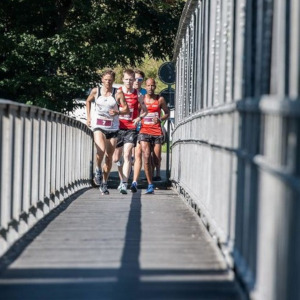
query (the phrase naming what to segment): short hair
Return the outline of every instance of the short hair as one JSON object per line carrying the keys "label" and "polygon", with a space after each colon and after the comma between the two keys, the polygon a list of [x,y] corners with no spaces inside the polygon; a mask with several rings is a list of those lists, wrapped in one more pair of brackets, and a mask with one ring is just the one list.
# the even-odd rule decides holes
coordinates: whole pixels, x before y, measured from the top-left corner
{"label": "short hair", "polygon": [[139,74],[140,75],[144,78],[145,78],[145,74],[142,70],[138,69],[135,69],[134,72],[135,74]]}
{"label": "short hair", "polygon": [[123,76],[126,74],[130,76],[134,76],[133,77],[135,76],[135,72],[131,69],[125,69],[123,72]]}
{"label": "short hair", "polygon": [[112,69],[108,69],[103,72],[101,77],[104,77],[106,75],[110,75],[114,78],[112,79],[115,80],[115,75],[116,75],[114,71]]}

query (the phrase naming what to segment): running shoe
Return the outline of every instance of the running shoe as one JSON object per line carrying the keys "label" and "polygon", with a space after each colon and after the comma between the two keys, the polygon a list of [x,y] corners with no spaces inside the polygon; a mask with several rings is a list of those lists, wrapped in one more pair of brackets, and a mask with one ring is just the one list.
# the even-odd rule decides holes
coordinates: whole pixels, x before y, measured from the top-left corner
{"label": "running shoe", "polygon": [[121,185],[120,192],[122,194],[127,194],[127,184],[126,183],[122,183]]}
{"label": "running shoe", "polygon": [[154,192],[154,185],[153,184],[149,184],[147,189],[145,193],[146,194],[153,194]]}
{"label": "running shoe", "polygon": [[120,182],[119,186],[117,188],[118,191],[120,191],[122,186],[122,182]]}
{"label": "running shoe", "polygon": [[96,186],[100,186],[102,182],[102,173],[100,169],[96,169],[94,178],[94,182]]}
{"label": "running shoe", "polygon": [[102,183],[99,189],[103,196],[104,195],[109,195],[109,192],[107,183]]}
{"label": "running shoe", "polygon": [[137,187],[137,182],[133,181],[135,182],[132,182],[130,189],[132,193],[136,193],[138,188]]}
{"label": "running shoe", "polygon": [[155,176],[151,179],[154,181],[161,181],[161,177],[159,176]]}

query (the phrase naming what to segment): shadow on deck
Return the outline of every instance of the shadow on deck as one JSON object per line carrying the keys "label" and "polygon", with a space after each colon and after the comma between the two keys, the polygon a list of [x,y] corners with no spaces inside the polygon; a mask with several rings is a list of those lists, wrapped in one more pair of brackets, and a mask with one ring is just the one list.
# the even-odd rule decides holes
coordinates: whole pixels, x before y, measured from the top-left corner
{"label": "shadow on deck", "polygon": [[155,191],[155,195],[143,195],[143,189],[134,194],[122,195],[111,185],[110,196],[101,196],[98,189],[93,188],[80,191],[65,201],[51,212],[18,241],[1,259],[0,289],[1,299],[156,299],[245,299],[232,271],[227,266],[220,252],[195,214],[174,192],[165,185]]}

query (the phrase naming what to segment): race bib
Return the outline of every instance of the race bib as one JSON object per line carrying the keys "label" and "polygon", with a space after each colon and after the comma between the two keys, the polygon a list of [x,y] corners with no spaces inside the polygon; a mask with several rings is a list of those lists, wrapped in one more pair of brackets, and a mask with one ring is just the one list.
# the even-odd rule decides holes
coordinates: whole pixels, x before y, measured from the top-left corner
{"label": "race bib", "polygon": [[112,120],[104,119],[97,119],[96,124],[100,126],[109,128],[112,127]]}
{"label": "race bib", "polygon": [[121,115],[120,114],[119,119],[127,120],[131,120],[132,122],[133,118],[133,113],[134,109],[132,108],[130,108],[130,113],[125,115]]}
{"label": "race bib", "polygon": [[144,118],[144,124],[151,125],[155,124],[154,123],[153,118],[158,117],[158,113],[156,112],[154,113],[148,113]]}

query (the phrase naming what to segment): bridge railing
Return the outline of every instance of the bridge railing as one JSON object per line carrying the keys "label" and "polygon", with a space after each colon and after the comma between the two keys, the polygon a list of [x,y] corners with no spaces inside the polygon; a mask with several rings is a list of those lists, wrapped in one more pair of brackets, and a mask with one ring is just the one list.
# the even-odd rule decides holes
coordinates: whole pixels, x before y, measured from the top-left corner
{"label": "bridge railing", "polygon": [[25,233],[40,219],[65,199],[77,191],[91,185],[91,168],[93,160],[93,141],[90,129],[80,122],[59,113],[37,107],[24,105],[5,100],[0,100],[0,235],[0,256],[11,246],[13,242]]}
{"label": "bridge railing", "polygon": [[174,59],[176,63],[176,88],[175,127],[172,139],[172,156],[171,179],[178,190],[196,210],[221,248],[229,263],[234,268],[253,299],[300,299],[300,241],[299,237],[300,227],[300,98],[300,23],[299,19],[300,5],[298,0],[283,1],[279,0],[264,1],[232,0],[191,0],[186,3],[177,35]]}

